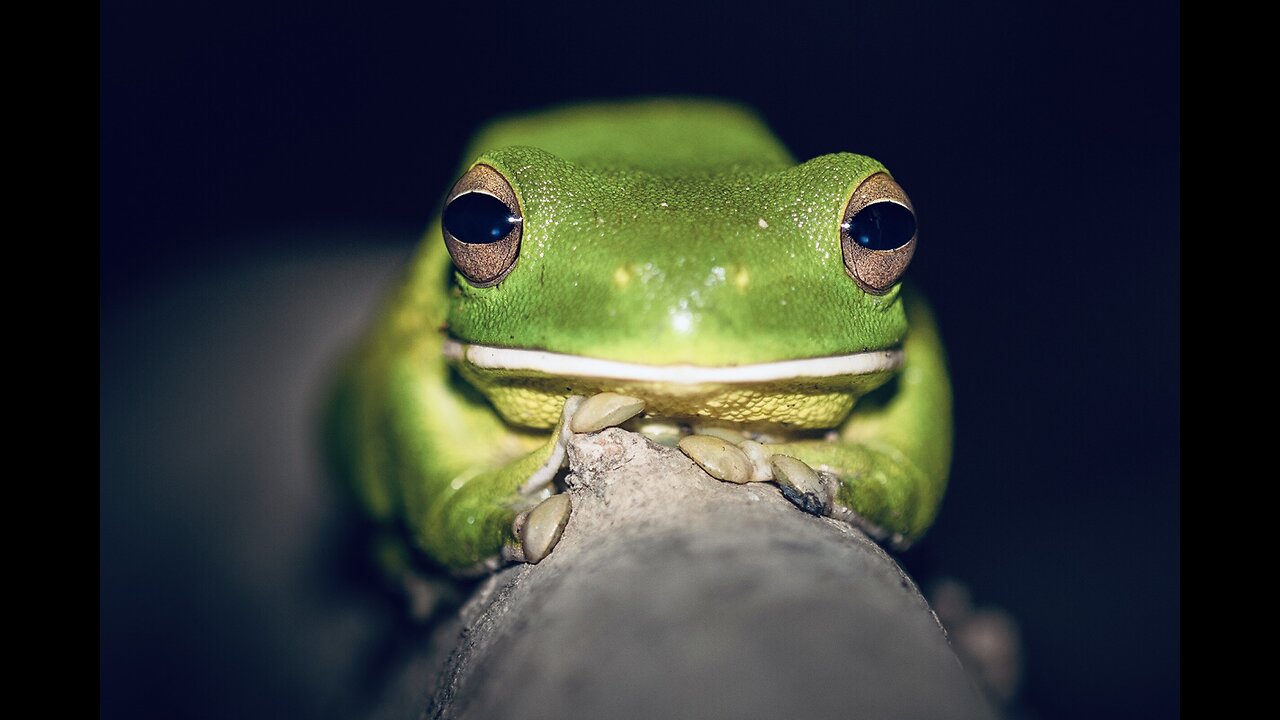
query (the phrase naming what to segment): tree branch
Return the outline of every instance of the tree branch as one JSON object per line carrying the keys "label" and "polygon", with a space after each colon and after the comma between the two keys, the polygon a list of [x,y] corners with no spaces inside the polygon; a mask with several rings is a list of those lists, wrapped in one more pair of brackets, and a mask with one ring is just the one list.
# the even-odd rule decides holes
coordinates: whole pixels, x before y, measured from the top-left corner
{"label": "tree branch", "polygon": [[574,510],[561,542],[541,564],[512,566],[492,577],[463,611],[463,629],[425,714],[432,718],[645,718],[978,718],[992,715],[949,646],[941,626],[912,581],[885,552],[863,534],[840,523],[802,513],[771,484],[732,485],[711,479],[679,451],[653,444],[641,436],[617,428],[573,437],[569,449],[571,472],[565,480]]}

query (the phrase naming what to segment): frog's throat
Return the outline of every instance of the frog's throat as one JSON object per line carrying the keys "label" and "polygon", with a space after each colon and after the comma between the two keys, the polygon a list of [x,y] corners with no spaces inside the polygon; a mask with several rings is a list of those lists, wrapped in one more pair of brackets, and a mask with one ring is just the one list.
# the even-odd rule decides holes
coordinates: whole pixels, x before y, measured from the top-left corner
{"label": "frog's throat", "polygon": [[484,369],[536,373],[556,376],[618,380],[684,385],[717,384],[756,384],[803,378],[824,378],[862,375],[897,370],[902,364],[903,354],[901,349],[880,350],[841,355],[789,360],[734,366],[711,367],[684,364],[658,365],[632,363],[545,351],[461,343],[451,338],[444,338],[443,352],[446,358]]}

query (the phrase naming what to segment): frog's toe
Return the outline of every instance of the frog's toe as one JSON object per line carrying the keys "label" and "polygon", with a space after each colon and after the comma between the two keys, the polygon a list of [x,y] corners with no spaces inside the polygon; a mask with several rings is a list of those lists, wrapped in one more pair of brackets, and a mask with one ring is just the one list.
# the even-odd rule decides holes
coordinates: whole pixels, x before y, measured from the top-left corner
{"label": "frog's toe", "polygon": [[752,462],[744,452],[732,443],[720,438],[707,435],[689,435],[679,441],[678,448],[706,471],[711,476],[724,481],[740,484],[751,481],[753,473]]}
{"label": "frog's toe", "polygon": [[527,513],[517,517],[513,527],[519,540],[524,562],[536,564],[546,557],[560,540],[571,513],[571,501],[567,494],[561,493],[547,498]]}
{"label": "frog's toe", "polygon": [[764,444],[753,440],[745,440],[738,444],[738,448],[746,455],[752,466],[751,482],[766,482],[774,479],[770,460],[773,455]]}
{"label": "frog's toe", "polygon": [[575,433],[583,433],[594,432],[621,424],[643,411],[645,404],[645,400],[609,392],[602,392],[584,400],[571,418],[570,429]]}
{"label": "frog's toe", "polygon": [[834,505],[835,482],[824,477],[804,462],[790,456],[775,454],[769,459],[774,479],[782,490],[784,496],[804,511],[819,516],[831,515]]}

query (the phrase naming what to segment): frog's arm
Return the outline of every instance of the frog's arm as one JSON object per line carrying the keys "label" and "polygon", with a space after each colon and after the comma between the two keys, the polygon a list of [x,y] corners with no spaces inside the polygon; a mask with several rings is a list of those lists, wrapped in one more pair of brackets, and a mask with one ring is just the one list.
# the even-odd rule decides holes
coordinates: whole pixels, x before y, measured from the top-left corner
{"label": "frog's arm", "polygon": [[898,376],[886,386],[864,398],[846,422],[835,441],[819,440],[767,445],[771,452],[795,457],[816,469],[832,472],[840,482],[835,491],[836,517],[849,510],[856,516],[851,518],[874,534],[893,538],[900,546],[920,537],[933,522],[944,492],[952,451],[951,392],[942,348],[931,310],[922,295],[904,286],[904,302],[910,330],[904,344],[904,365]]}
{"label": "frog's arm", "polygon": [[[555,459],[555,433],[513,430],[501,421],[485,400],[452,370],[443,355],[441,327],[444,321],[449,260],[442,243],[425,243],[398,294],[391,299],[376,328],[344,369],[329,407],[327,430],[332,463],[343,486],[375,521],[389,526],[402,517],[416,545],[439,563],[454,569],[466,569],[500,553],[510,538],[513,517],[531,503],[522,491],[539,470]],[[439,235],[438,223],[427,232]]]}

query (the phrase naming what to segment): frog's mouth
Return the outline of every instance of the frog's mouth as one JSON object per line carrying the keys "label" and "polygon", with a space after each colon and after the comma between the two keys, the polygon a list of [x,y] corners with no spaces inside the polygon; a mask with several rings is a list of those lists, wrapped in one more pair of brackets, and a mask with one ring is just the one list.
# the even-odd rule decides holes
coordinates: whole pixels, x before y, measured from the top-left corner
{"label": "frog's mouth", "polygon": [[764,384],[803,379],[836,378],[884,373],[896,370],[902,365],[902,349],[869,351],[849,354],[720,367],[683,364],[655,365],[618,361],[545,351],[464,343],[445,337],[443,351],[446,358],[483,370],[602,380],[680,385]]}
{"label": "frog's mouth", "polygon": [[647,417],[711,420],[764,427],[810,429],[834,427],[849,412],[858,397],[886,382],[903,363],[903,350],[896,348],[839,355],[730,366],[658,365],[626,362],[539,350],[469,344],[445,337],[443,355],[455,364],[461,376],[486,395],[503,417],[514,424],[535,428],[553,428],[568,397],[612,392],[644,399]]}

